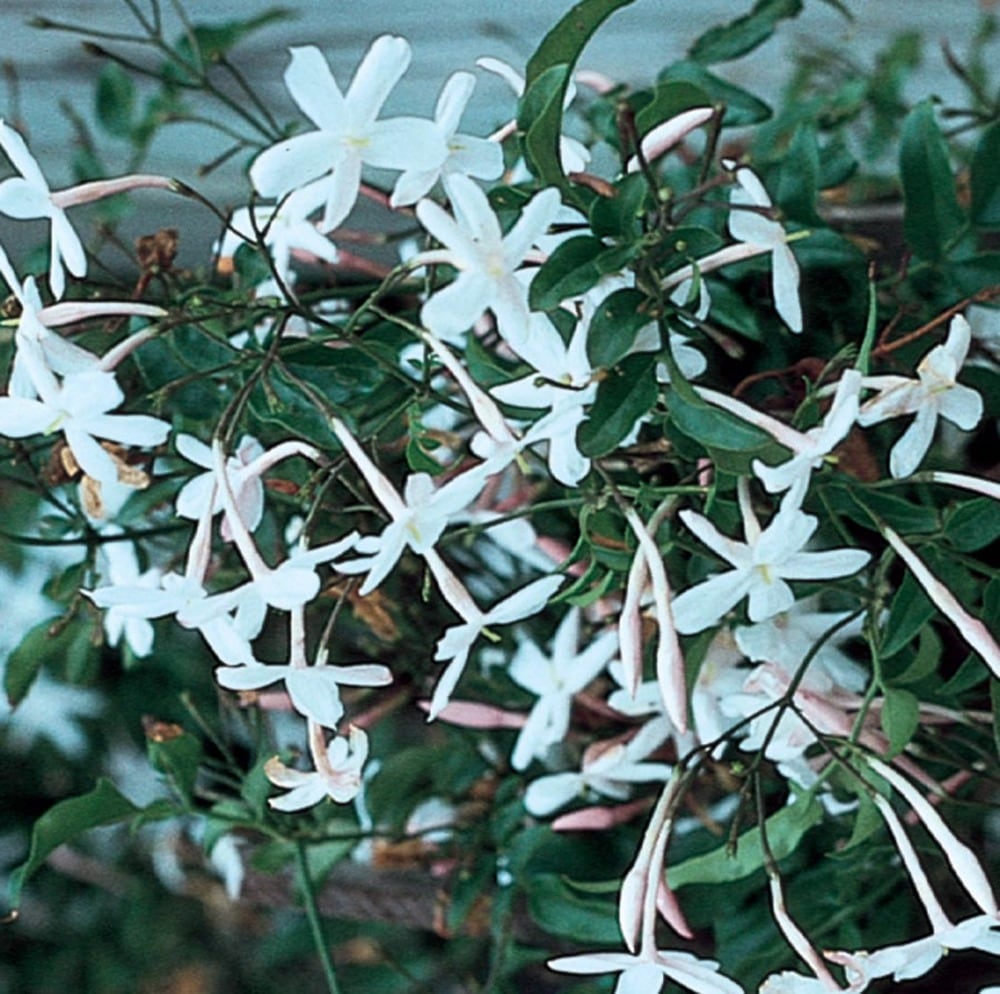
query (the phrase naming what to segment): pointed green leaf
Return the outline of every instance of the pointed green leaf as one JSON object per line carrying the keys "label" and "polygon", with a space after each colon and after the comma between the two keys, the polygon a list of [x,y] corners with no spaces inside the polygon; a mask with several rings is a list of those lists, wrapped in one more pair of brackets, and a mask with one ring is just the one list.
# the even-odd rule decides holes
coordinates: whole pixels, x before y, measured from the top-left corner
{"label": "pointed green leaf", "polygon": [[560,19],[543,40],[527,64],[525,100],[535,100],[530,92],[544,74],[556,67],[563,67],[561,79],[555,93],[546,93],[541,102],[541,112],[536,114],[526,130],[525,145],[529,165],[545,185],[555,185],[567,189],[569,185],[562,168],[559,151],[559,136],[562,130],[563,101],[572,70],[586,44],[604,20],[617,10],[630,4],[635,0],[582,0]]}
{"label": "pointed green leaf", "polygon": [[587,342],[588,357],[594,367],[610,368],[629,353],[640,330],[650,323],[651,319],[642,309],[649,299],[639,291],[629,288],[616,291],[604,299],[595,312],[590,323]]}
{"label": "pointed green leaf", "polygon": [[578,428],[577,437],[580,452],[591,458],[599,458],[614,450],[629,433],[638,419],[649,412],[657,401],[658,387],[655,376],[655,359],[650,353],[626,358],[601,382],[589,418]]}
{"label": "pointed green leaf", "polygon": [[736,59],[758,47],[772,35],[778,22],[783,19],[795,17],[802,11],[802,0],[759,0],[749,13],[726,24],[711,28],[697,39],[689,51],[689,57],[700,64],[711,64]]}
{"label": "pointed green leaf", "polygon": [[730,127],[741,127],[767,120],[771,115],[771,109],[766,103],[747,91],[723,80],[708,71],[698,62],[689,59],[672,64],[658,74],[658,82],[673,80],[686,81],[698,87],[708,95],[712,103],[725,105],[723,124]]}
{"label": "pointed green leaf", "polygon": [[569,937],[578,942],[619,944],[621,939],[614,902],[584,897],[569,886],[558,874],[543,873],[534,875],[528,883],[528,903],[531,916],[538,925],[551,934]]}
{"label": "pointed green leaf", "polygon": [[[731,851],[728,844],[704,854],[690,858],[670,868],[666,877],[670,887],[675,890],[688,884],[727,883],[742,879],[763,868],[765,859],[761,838],[761,830],[759,825],[738,836],[735,852]],[[805,833],[823,817],[823,807],[810,795],[799,795],[793,804],[783,808],[766,819],[766,839],[775,859],[779,861],[794,852]]]}
{"label": "pointed green leaf", "polygon": [[581,235],[562,242],[542,266],[532,280],[529,295],[529,304],[533,310],[549,310],[557,307],[567,298],[584,293],[597,283],[601,275],[597,260],[606,247],[600,239],[585,235]]}
{"label": "pointed green leaf", "polygon": [[644,136],[655,127],[682,112],[697,107],[710,106],[712,102],[707,93],[700,87],[689,81],[667,81],[657,83],[651,99],[644,103],[635,116],[636,130],[640,136]]}
{"label": "pointed green leaf", "polygon": [[122,822],[141,814],[141,810],[125,798],[109,780],[102,778],[90,793],[57,803],[40,817],[33,827],[28,859],[11,874],[9,886],[11,908],[17,908],[24,884],[58,846],[71,841],[91,828]]}
{"label": "pointed green leaf", "polygon": [[122,67],[116,63],[110,61],[101,72],[98,78],[95,97],[97,119],[107,133],[118,138],[127,138],[131,134],[135,103],[135,87],[131,79]]}
{"label": "pointed green leaf", "polygon": [[1000,122],[995,122],[984,131],[976,147],[971,165],[971,213],[973,222],[979,226],[992,228],[1000,226]]}
{"label": "pointed green leaf", "polygon": [[904,198],[904,231],[907,242],[917,256],[932,261],[940,261],[959,235],[966,220],[958,201],[946,144],[935,119],[933,103],[928,99],[917,105],[907,116],[902,125],[900,149],[900,172]]}
{"label": "pointed green leaf", "polygon": [[883,686],[884,698],[881,716],[881,725],[889,741],[889,755],[894,756],[899,754],[911,740],[919,725],[920,713],[919,699],[910,691],[899,687]]}

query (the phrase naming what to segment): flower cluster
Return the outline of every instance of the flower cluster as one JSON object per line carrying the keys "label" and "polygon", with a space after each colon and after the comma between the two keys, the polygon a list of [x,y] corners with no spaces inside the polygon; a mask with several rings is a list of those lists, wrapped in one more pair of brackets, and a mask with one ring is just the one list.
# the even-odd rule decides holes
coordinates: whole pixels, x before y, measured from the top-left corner
{"label": "flower cluster", "polygon": [[[919,721],[953,721],[956,710],[916,697],[883,663],[919,637],[888,585],[905,584],[971,652],[976,674],[1000,678],[1000,649],[985,614],[995,599],[949,589],[939,557],[917,549],[928,507],[882,494],[885,485],[974,492],[986,521],[997,485],[963,473],[927,473],[939,417],[968,433],[984,419],[983,397],[961,377],[973,334],[959,307],[947,315],[947,334],[910,368],[870,335],[822,358],[793,407],[724,386],[724,369],[742,322],[731,318],[742,279],[772,303],[753,312],[779,352],[821,339],[794,244],[808,245],[808,231],[790,234],[753,164],[712,158],[723,112],[707,97],[632,106],[639,130],[608,175],[590,174],[587,148],[553,130],[547,153],[533,140],[531,115],[573,102],[572,81],[546,102],[508,66],[486,59],[522,96],[517,122],[488,137],[459,132],[476,76],[462,69],[444,81],[433,118],[381,116],[383,106],[411,62],[406,40],[386,35],[373,42],[344,93],[318,47],[292,48],[284,83],[312,128],[262,148],[250,164],[248,206],[232,214],[217,250],[224,260],[258,252],[268,271],[240,300],[241,322],[220,322],[189,300],[119,301],[69,296],[87,276],[87,256],[65,213],[72,205],[139,188],[183,192],[163,177],[134,175],[53,192],[18,132],[0,121],[0,145],[17,174],[0,182],[0,214],[51,222],[47,279],[23,278],[0,250],[0,270],[18,306],[0,436],[18,441],[5,451],[38,471],[51,450],[75,483],[91,550],[85,597],[102,612],[106,642],[150,659],[182,629],[197,634],[219,690],[272,716],[290,712],[302,719],[296,748],[277,749],[262,765],[277,813],[365,801],[370,731],[392,713],[394,692],[442,725],[479,729],[496,770],[523,778],[522,818],[550,819],[555,830],[610,828],[652,810],[620,892],[617,917],[626,950],[557,957],[549,966],[570,974],[619,972],[618,993],[658,990],[666,978],[691,992],[731,994],[744,989],[712,960],[661,943],[660,919],[685,940],[693,937],[672,887],[668,851],[698,776],[725,757],[750,765],[760,800],[759,835],[776,927],[814,976],[775,972],[760,990],[862,990],[879,977],[918,977],[950,949],[999,950],[997,907],[981,863],[917,789],[941,787],[907,747]],[[931,935],[880,949],[818,953],[786,909],[778,866],[765,837],[773,800],[835,820],[874,805],[929,916]],[[409,222],[423,242],[361,298],[338,282],[348,265],[343,226],[362,195]],[[956,923],[943,911],[893,803],[902,799],[942,851],[980,913]],[[195,366],[206,400],[188,409],[154,373],[169,343],[199,324],[228,361]],[[135,496],[154,481],[165,483],[150,523],[184,535],[185,547],[138,534]],[[92,351],[60,331],[112,316],[115,341]],[[702,185],[673,200],[672,169],[703,156]],[[882,464],[883,423],[913,416]],[[723,220],[718,232],[686,220],[698,205]],[[369,186],[365,170],[396,172],[391,192]]]}

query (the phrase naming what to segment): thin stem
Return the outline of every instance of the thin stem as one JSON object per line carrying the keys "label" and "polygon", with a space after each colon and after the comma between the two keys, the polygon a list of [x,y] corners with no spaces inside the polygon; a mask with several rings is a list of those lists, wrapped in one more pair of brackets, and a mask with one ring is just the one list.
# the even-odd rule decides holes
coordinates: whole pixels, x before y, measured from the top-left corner
{"label": "thin stem", "polygon": [[318,905],[314,883],[309,871],[307,846],[301,839],[296,842],[297,862],[306,913],[316,950],[321,963],[329,994],[341,994],[334,968]]}

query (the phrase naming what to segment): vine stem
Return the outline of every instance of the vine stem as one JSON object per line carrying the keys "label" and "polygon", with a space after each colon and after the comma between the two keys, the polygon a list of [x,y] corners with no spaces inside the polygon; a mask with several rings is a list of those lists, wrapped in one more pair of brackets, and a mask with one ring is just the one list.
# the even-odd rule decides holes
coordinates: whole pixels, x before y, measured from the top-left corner
{"label": "vine stem", "polygon": [[307,847],[304,841],[299,840],[296,844],[297,860],[306,913],[316,950],[321,963],[329,994],[341,994],[318,906],[315,886],[309,869]]}

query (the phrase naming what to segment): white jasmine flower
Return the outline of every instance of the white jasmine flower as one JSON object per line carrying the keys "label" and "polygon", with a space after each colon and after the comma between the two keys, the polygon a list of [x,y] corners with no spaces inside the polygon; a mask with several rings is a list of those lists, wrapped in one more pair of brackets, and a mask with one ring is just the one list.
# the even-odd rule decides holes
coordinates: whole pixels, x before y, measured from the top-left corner
{"label": "white jasmine flower", "polygon": [[663,725],[654,721],[648,723],[629,743],[596,743],[585,752],[580,771],[564,771],[540,777],[529,784],[524,797],[526,810],[536,817],[546,817],[573,801],[583,799],[591,792],[620,801],[629,798],[631,783],[662,783],[669,779],[672,768],[662,763],[649,763],[641,761],[664,740]]}
{"label": "white jasmine flower", "polygon": [[348,666],[317,665],[304,667],[292,665],[260,664],[251,663],[247,665],[218,667],[215,672],[216,679],[221,686],[234,691],[256,690],[283,681],[294,708],[302,715],[329,729],[335,729],[344,711],[339,689],[340,685],[373,687],[387,685],[392,682],[391,672],[386,666],[375,664],[360,664]]}
{"label": "white jasmine flower", "polygon": [[338,803],[349,803],[361,789],[363,766],[368,754],[368,737],[362,729],[352,725],[347,738],[336,736],[320,748],[315,747],[311,749],[316,769],[306,772],[287,767],[276,755],[265,763],[265,774],[275,786],[288,790],[285,795],[269,798],[268,804],[274,809],[287,812],[301,810],[313,806],[328,797]]}
{"label": "white jasmine flower", "polygon": [[863,385],[877,388],[878,394],[863,404],[858,415],[858,423],[866,427],[894,417],[915,414],[913,421],[890,452],[890,473],[895,478],[909,476],[916,470],[932,442],[938,417],[942,417],[966,431],[975,427],[982,417],[983,401],[976,391],[957,382],[957,375],[967,356],[971,339],[971,331],[968,320],[957,314],[951,322],[946,342],[933,347],[917,366],[918,380],[896,376],[868,377]]}
{"label": "white jasmine flower", "polygon": [[679,516],[686,526],[714,552],[732,565],[733,569],[713,576],[686,590],[672,600],[676,629],[683,634],[693,634],[713,625],[745,597],[749,597],[748,612],[751,621],[762,621],[791,607],[795,597],[785,580],[824,580],[851,575],[866,565],[870,558],[869,553],[855,549],[837,549],[818,552],[803,551],[818,526],[818,519],[804,513],[796,506],[784,503],[767,528],[761,529],[750,507],[748,489],[742,480],[740,501],[744,516],[746,542],[741,543],[722,535],[706,517],[689,510],[680,511]]}
{"label": "white jasmine flower", "polygon": [[97,442],[98,437],[125,445],[156,446],[165,440],[170,430],[169,423],[147,415],[117,415],[108,413],[121,404],[125,398],[112,373],[92,370],[67,374],[61,382],[45,362],[42,350],[29,347],[21,352],[27,377],[38,398],[16,397],[0,397],[0,433],[16,438],[61,431],[81,470],[99,482],[115,482],[119,475],[114,459]]}
{"label": "white jasmine flower", "polygon": [[391,206],[396,207],[413,204],[428,194],[440,176],[456,173],[488,180],[498,179],[503,171],[503,153],[499,142],[458,133],[459,122],[475,86],[475,77],[470,73],[461,71],[452,74],[445,83],[438,100],[433,123],[447,149],[447,156],[438,167],[423,169],[408,169],[398,178],[390,200]]}
{"label": "white jasmine flower", "polygon": [[562,740],[568,732],[573,695],[589,684],[614,656],[617,650],[617,633],[609,628],[588,643],[583,650],[579,651],[581,612],[574,607],[566,615],[556,632],[551,648],[551,654],[545,654],[530,640],[522,639],[511,661],[509,673],[512,680],[538,696],[514,747],[511,763],[515,770],[524,770],[533,758],[543,759],[548,747]]}
{"label": "white jasmine flower", "polygon": [[363,165],[393,169],[429,169],[438,167],[448,154],[438,130],[429,121],[408,116],[378,120],[383,103],[410,63],[411,48],[404,38],[385,35],[376,39],[360,64],[346,94],[342,94],[321,51],[313,45],[290,49],[292,57],[284,78],[291,97],[318,129],[275,144],[260,154],[251,166],[250,177],[255,187],[263,196],[281,198],[312,180],[331,174],[325,183],[326,195],[322,229],[329,232],[341,223],[354,205],[360,186]]}
{"label": "white jasmine flower", "polygon": [[844,372],[837,386],[833,401],[821,424],[803,433],[800,447],[790,459],[777,466],[770,466],[758,460],[753,460],[753,471],[769,493],[790,492],[790,501],[800,502],[808,488],[812,471],[820,467],[836,446],[842,441],[858,418],[860,389],[862,385],[862,376],[858,370],[850,369]]}
{"label": "white jasmine flower", "polygon": [[[111,586],[135,586],[156,590],[160,585],[161,571],[155,568],[140,572],[135,546],[131,541],[111,541],[101,544],[101,555],[107,567],[106,578]],[[136,657],[142,658],[151,654],[154,638],[153,627],[148,619],[129,614],[113,606],[106,610],[104,618],[104,630],[109,645],[117,646],[123,639]],[[120,534],[120,529],[113,526],[104,530],[105,535]]]}
{"label": "white jasmine flower", "polygon": [[585,407],[593,402],[598,388],[585,347],[590,322],[580,320],[568,345],[545,314],[531,314],[527,334],[516,346],[516,351],[536,370],[519,379],[494,387],[490,393],[501,402],[519,407],[548,409],[544,431],[536,421],[530,434],[534,441],[548,440],[548,467],[555,479],[567,486],[576,486],[589,470],[591,461],[580,453],[576,445],[576,429],[586,416]]}
{"label": "white jasmine flower", "polygon": [[561,957],[548,961],[549,968],[561,972],[584,975],[614,972],[621,973],[613,994],[658,994],[667,979],[696,994],[744,994],[740,986],[720,973],[718,962],[702,960],[689,953],[679,951],[654,949],[636,954],[617,952],[594,953]]}
{"label": "white jasmine flower", "polygon": [[[212,502],[212,515],[223,511],[223,495],[216,485],[212,449],[190,434],[177,434],[175,441],[178,452],[186,459],[207,471],[188,480],[178,493],[175,506],[178,516],[197,521],[201,518],[208,503]],[[264,500],[264,488],[259,473],[249,476],[245,473],[246,467],[263,454],[264,450],[259,440],[244,434],[237,446],[236,453],[226,460],[226,469],[240,518],[251,532],[256,529],[263,514]],[[224,538],[231,539],[227,518],[223,524]]]}
{"label": "white jasmine flower", "polygon": [[20,174],[0,182],[0,212],[16,219],[48,218],[51,228],[49,282],[53,296],[57,299],[62,297],[65,287],[65,269],[78,278],[86,274],[86,258],[83,246],[66,216],[65,208],[89,202],[139,188],[175,189],[174,182],[167,177],[137,174],[84,183],[61,191],[52,191],[36,161],[19,133],[0,119],[0,147]]}
{"label": "white jasmine flower", "polygon": [[[798,265],[787,243],[786,233],[780,224],[759,211],[773,208],[771,200],[759,179],[749,168],[741,167],[735,170],[736,185],[730,195],[731,211],[729,217],[729,232],[740,243],[769,251],[771,255],[773,293],[776,310],[792,332],[802,332],[802,316],[798,293],[800,275]],[[751,211],[740,208],[755,208]]]}
{"label": "white jasmine flower", "polygon": [[195,578],[169,573],[161,577],[159,589],[136,583],[107,586],[84,592],[97,607],[116,609],[118,617],[151,619],[172,615],[182,627],[198,630],[218,659],[228,665],[256,663],[250,643],[259,633],[264,621],[264,606],[250,583],[223,593],[210,595]]}
{"label": "white jasmine flower", "polygon": [[555,187],[541,191],[525,206],[519,219],[505,237],[484,193],[472,180],[458,174],[447,177],[445,184],[454,212],[453,218],[434,202],[425,199],[417,205],[417,215],[421,223],[446,248],[420,253],[411,262],[412,266],[443,262],[459,270],[456,280],[432,296],[422,307],[420,322],[446,340],[462,335],[488,308],[494,312],[500,334],[516,348],[527,333],[529,311],[526,290],[515,273],[534,243],[548,229],[560,206],[560,193]]}
{"label": "white jasmine flower", "polygon": [[429,721],[437,716],[447,703],[463,671],[473,645],[485,629],[491,626],[509,624],[531,616],[542,610],[564,579],[560,574],[545,577],[528,584],[502,600],[487,611],[468,612],[469,616],[461,624],[449,627],[437,644],[434,658],[438,661],[449,661],[435,688],[429,711]]}
{"label": "white jasmine flower", "polygon": [[[232,215],[219,247],[220,259],[232,258],[240,243],[257,244],[259,231],[263,233],[263,242],[269,253],[275,270],[281,281],[288,285],[294,284],[294,273],[291,267],[293,252],[300,252],[331,264],[338,262],[339,256],[336,246],[328,237],[320,232],[309,216],[325,203],[328,191],[325,180],[317,180],[296,190],[275,206],[249,208],[241,208]],[[269,279],[256,290],[259,296],[280,295],[280,287],[275,280]]]}
{"label": "white jasmine flower", "polygon": [[58,300],[65,290],[65,268],[78,279],[86,274],[86,257],[83,246],[62,208],[56,205],[46,179],[20,134],[0,119],[0,146],[20,175],[0,182],[0,212],[18,219],[47,218],[51,226],[51,239],[49,280],[53,295]]}
{"label": "white jasmine flower", "polygon": [[385,579],[407,547],[422,556],[430,551],[441,537],[451,518],[466,508],[477,498],[493,468],[482,463],[452,478],[448,483],[436,488],[432,477],[426,473],[411,474],[406,480],[401,508],[392,503],[386,507],[392,520],[377,538],[367,538],[366,545],[378,545],[374,554],[363,559],[348,561],[340,565],[341,571],[349,574],[367,571],[368,575],[359,592],[362,597],[368,595]]}

